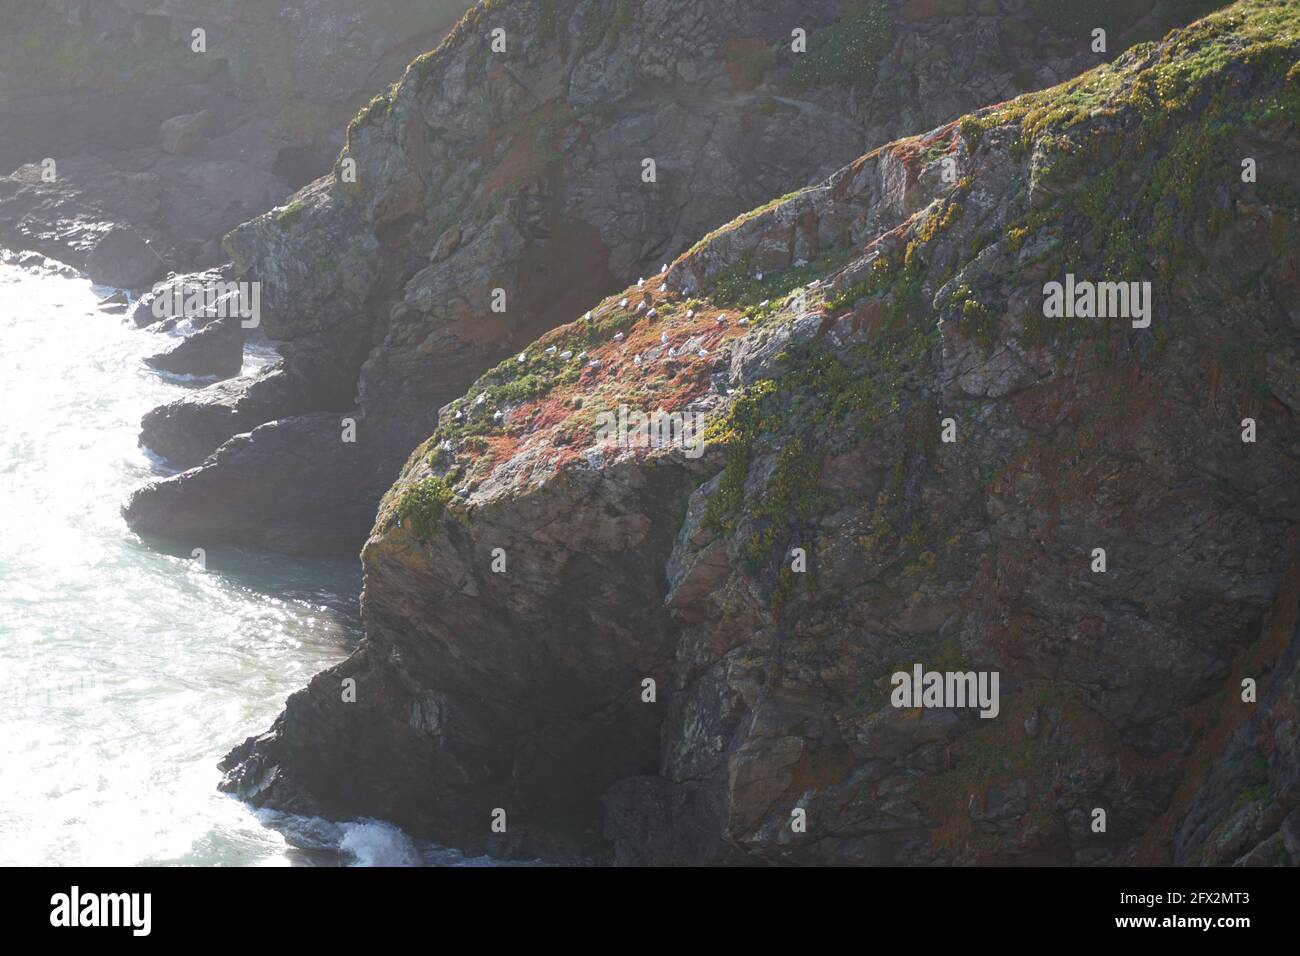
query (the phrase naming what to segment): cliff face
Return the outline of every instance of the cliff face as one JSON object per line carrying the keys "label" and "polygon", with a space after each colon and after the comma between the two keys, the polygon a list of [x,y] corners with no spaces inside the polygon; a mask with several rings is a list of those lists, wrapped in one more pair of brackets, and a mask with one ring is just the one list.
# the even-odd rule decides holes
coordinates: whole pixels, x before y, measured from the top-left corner
{"label": "cliff face", "polygon": [[[354,121],[333,175],[231,233],[226,244],[242,274],[264,283],[265,329],[314,388],[332,395],[319,419],[267,408],[262,419],[277,425],[220,449],[197,473],[142,489],[126,513],[136,530],[302,551],[351,551],[365,539],[375,505],[413,447],[434,428],[436,409],[468,386],[481,371],[609,293],[653,271],[733,216],[828,174],[874,144],[954,118],[966,110],[1071,76],[1102,59],[1089,51],[1089,33],[1014,3],[850,4],[832,0],[724,0],[708,3],[559,0],[479,4],[437,50],[414,61],[401,82],[377,98]],[[357,419],[356,443],[339,442],[341,414]],[[791,51],[795,28],[807,33],[807,53]],[[1113,31],[1112,51],[1135,18]],[[496,29],[505,49],[490,47]]]}
{"label": "cliff face", "polygon": [[[471,0],[373,0],[363,13],[356,4],[331,0],[271,3],[253,0],[0,0],[0,127],[5,130],[0,155],[0,185],[0,241],[40,250],[80,266],[111,223],[130,227],[155,245],[158,256],[177,271],[223,262],[219,239],[224,232],[271,206],[328,169],[342,144],[341,129],[376,87],[397,77],[411,57],[437,43]],[[40,165],[46,158],[56,160],[57,180],[42,179]],[[195,50],[195,29],[203,30],[203,50]]]}
{"label": "cliff face", "polygon": [[[500,364],[448,406],[384,499],[364,552],[366,641],[352,657],[291,698],[273,729],[230,754],[226,786],[257,804],[337,816],[381,816],[447,843],[513,853],[610,853],[620,862],[1072,863],[1298,861],[1296,740],[1300,287],[1300,5],[1248,0],[1057,87],[999,105],[873,151],[817,185],[755,210]],[[891,675],[922,670],[1000,675],[995,716],[957,707],[894,707]],[[602,411],[705,415],[705,451],[610,438]],[[1134,283],[1127,309],[1062,317],[1049,316],[1049,284]],[[409,130],[417,65],[383,121],[352,130],[352,148],[398,157],[382,130]],[[403,224],[416,200],[353,198]],[[436,265],[404,286],[413,295],[446,279]],[[507,833],[490,831],[494,808],[508,811]],[[640,271],[632,245],[607,247]]]}

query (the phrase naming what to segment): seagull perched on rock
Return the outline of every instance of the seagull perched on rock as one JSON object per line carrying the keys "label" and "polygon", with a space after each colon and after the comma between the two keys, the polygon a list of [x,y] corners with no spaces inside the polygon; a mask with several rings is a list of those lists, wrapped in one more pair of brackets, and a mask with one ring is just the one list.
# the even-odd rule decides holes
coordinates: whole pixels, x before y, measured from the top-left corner
{"label": "seagull perched on rock", "polygon": [[580,362],[586,358],[588,353],[585,351],[581,351],[577,356],[577,360]]}
{"label": "seagull perched on rock", "polygon": [[517,361],[521,364],[525,363],[527,359],[526,353],[521,352],[518,356]]}
{"label": "seagull perched on rock", "polygon": [[667,293],[668,289],[666,282],[659,287],[659,293]]}
{"label": "seagull perched on rock", "polygon": [[667,354],[669,358],[677,357],[678,353],[675,347],[669,349]]}
{"label": "seagull perched on rock", "polygon": [[709,353],[705,348],[701,347],[697,353],[701,358],[706,357]]}
{"label": "seagull perched on rock", "polygon": [[550,355],[554,355],[557,351],[557,346],[552,345],[545,350],[545,354]]}
{"label": "seagull perched on rock", "polygon": [[463,417],[463,411],[457,410],[454,415],[454,420],[460,421]]}
{"label": "seagull perched on rock", "polygon": [[726,324],[726,320],[725,316],[719,315],[716,321],[719,326],[723,326]]}
{"label": "seagull perched on rock", "polygon": [[628,307],[629,301],[625,296],[620,302],[620,308],[625,309]]}
{"label": "seagull perched on rock", "polygon": [[660,340],[661,344],[667,344],[669,337],[667,332],[662,332]]}
{"label": "seagull perched on rock", "polygon": [[634,365],[639,366],[642,364],[642,357],[638,354],[633,358]]}
{"label": "seagull perched on rock", "polygon": [[748,317],[743,317],[738,320],[738,324],[742,326],[747,326],[750,321]]}
{"label": "seagull perched on rock", "polygon": [[625,335],[624,333],[620,331],[613,336],[613,340],[616,342],[620,342],[624,339]]}
{"label": "seagull perched on rock", "polygon": [[482,392],[476,397],[474,405],[479,406],[484,404],[486,400],[486,392]]}
{"label": "seagull perched on rock", "polygon": [[599,367],[601,364],[601,360],[593,358],[589,361],[589,366],[593,368]]}
{"label": "seagull perched on rock", "polygon": [[568,350],[561,352],[559,357],[563,360],[567,361],[568,359],[572,358],[573,354],[572,350]]}
{"label": "seagull perched on rock", "polygon": [[642,278],[639,278],[637,283],[638,287],[643,287],[645,281],[644,277],[640,277]]}
{"label": "seagull perched on rock", "polygon": [[656,309],[652,308],[645,314],[648,319],[652,319],[656,318],[658,314]]}
{"label": "seagull perched on rock", "polygon": [[502,422],[504,415],[499,409],[493,414],[493,421],[497,423]]}
{"label": "seagull perched on rock", "polygon": [[688,309],[686,313],[686,319],[693,319],[695,314],[694,309]]}

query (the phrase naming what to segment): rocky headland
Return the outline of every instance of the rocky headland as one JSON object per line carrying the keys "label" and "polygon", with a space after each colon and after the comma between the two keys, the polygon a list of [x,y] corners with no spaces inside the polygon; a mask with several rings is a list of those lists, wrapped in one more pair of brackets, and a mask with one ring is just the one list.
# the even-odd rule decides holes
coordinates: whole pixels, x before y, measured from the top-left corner
{"label": "rocky headland", "polygon": [[[1203,0],[1076,5],[1059,0],[645,0],[492,0],[465,2],[289,3],[0,0],[0,124],[0,244],[6,261],[53,276],[73,267],[122,290],[100,306],[160,341],[151,367],[207,385],[144,416],[140,441],[179,471],[137,490],[123,510],[131,529],[201,547],[226,544],[300,554],[363,556],[366,639],[352,656],[291,697],[273,728],[228,755],[224,788],[259,806],[336,818],[375,817],[467,851],[626,863],[1244,864],[1300,863],[1300,484],[1300,191],[1300,6],[1293,0],[1243,0],[1166,36],[1217,5]],[[895,706],[892,678],[913,669],[999,676],[993,708]],[[677,425],[644,442],[632,420],[659,410]],[[261,301],[255,324],[227,310],[253,284]],[[251,343],[280,357],[254,374],[240,374]],[[191,288],[216,293],[197,311],[167,305]],[[1068,305],[1045,306],[1053,282]]]}
{"label": "rocky headland", "polygon": [[[571,322],[503,350],[510,356],[448,402],[382,502],[364,551],[366,640],[352,657],[291,698],[274,727],[227,757],[227,788],[260,805],[330,816],[379,816],[449,844],[523,855],[590,856],[626,863],[843,863],[1274,864],[1300,861],[1298,713],[1300,454],[1300,232],[1300,4],[1246,0],[1064,83],[969,113],[869,151],[816,184],[757,207],[671,257],[677,237],[649,248],[600,235],[613,271],[642,280],[571,308]],[[457,251],[406,279],[360,372],[362,402],[405,380],[389,351],[400,342],[430,363],[482,321],[482,286],[506,268],[494,254],[474,287],[454,295],[484,241],[461,223]],[[467,66],[431,73],[417,62],[396,94],[351,129],[349,151],[396,185],[410,155],[434,156],[453,136]],[[386,242],[448,234],[422,211],[423,191],[375,191],[374,180],[349,194],[326,182],[301,195],[305,245],[311,223],[384,221]],[[894,706],[890,676],[916,668],[1000,675],[1001,700],[991,720],[968,708]],[[602,414],[625,407],[700,415],[708,422],[703,456],[601,433]],[[231,236],[240,267],[268,269],[294,247],[269,216]],[[1049,284],[1110,283],[1111,306],[1049,311]],[[441,383],[473,375],[470,359],[414,393],[435,404]],[[486,32],[498,8],[476,8],[460,30]],[[590,291],[552,278],[553,302]],[[460,31],[429,64],[455,60]],[[490,829],[495,810],[509,813],[507,833]],[[724,157],[698,175],[727,175]]]}
{"label": "rocky headland", "polygon": [[[126,517],[135,530],[191,541],[227,541],[303,553],[356,553],[369,531],[375,507],[409,453],[434,428],[437,410],[492,365],[611,292],[651,273],[731,218],[829,174],[867,149],[1027,90],[1048,86],[1107,59],[1153,24],[1154,14],[1140,8],[1111,16],[1109,54],[1092,53],[1086,33],[1058,5],[1017,3],[848,3],[837,0],[721,0],[705,4],[578,0],[564,3],[479,3],[438,48],[414,60],[399,83],[373,99],[351,124],[332,174],[307,186],[284,204],[234,229],[225,241],[238,276],[264,285],[264,327],[309,393],[305,404],[246,403],[248,414],[229,418],[229,438],[253,428],[248,438],[213,444],[196,472],[147,486],[131,500]],[[792,51],[794,30],[806,33],[806,54]],[[344,418],[355,423],[352,441],[343,441]],[[491,49],[497,29],[505,48]]]}

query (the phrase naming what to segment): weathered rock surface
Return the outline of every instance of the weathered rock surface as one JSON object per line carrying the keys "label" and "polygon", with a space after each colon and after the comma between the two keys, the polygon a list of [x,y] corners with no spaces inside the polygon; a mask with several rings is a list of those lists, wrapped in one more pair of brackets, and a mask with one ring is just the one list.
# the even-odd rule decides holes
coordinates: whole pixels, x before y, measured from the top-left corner
{"label": "weathered rock surface", "polygon": [[[1300,227],[1293,184],[1300,175],[1300,13],[1295,5],[1248,0],[1111,66],[871,152],[818,185],[738,220],[652,277],[521,350],[449,405],[382,504],[364,554],[366,640],[353,656],[292,697],[272,729],[228,756],[226,787],[257,804],[334,816],[380,815],[446,843],[507,853],[607,854],[624,863],[1297,862],[1296,574],[1300,572],[1300,421],[1264,372],[1269,353],[1294,348],[1300,333]],[[971,708],[891,706],[891,674],[916,666],[1000,674],[998,715],[984,720]],[[697,459],[674,447],[635,448],[597,432],[600,414],[620,407],[708,414],[708,449]],[[1133,316],[1046,318],[1046,281],[1150,281],[1150,325]],[[1268,178],[1242,183],[1240,156],[1252,155]],[[508,810],[509,836],[490,835],[491,812]],[[1258,680],[1258,704],[1241,701],[1242,678]],[[356,680],[356,702],[342,703],[343,679]],[[1094,808],[1107,810],[1106,832],[1091,829]],[[1257,441],[1242,442],[1243,418],[1255,421]],[[791,829],[793,811],[806,812],[807,833]]]}
{"label": "weathered rock surface", "polygon": [[279,416],[307,411],[315,402],[304,381],[281,362],[250,375],[214,384],[147,413],[142,420],[140,444],[165,459],[174,467],[188,469],[197,465],[232,436],[247,432]]}
{"label": "weathered rock surface", "polygon": [[89,252],[86,259],[86,272],[94,282],[119,288],[136,289],[146,288],[157,278],[166,271],[165,263],[151,247],[131,228],[115,227],[106,232]]}
{"label": "weathered rock surface", "polygon": [[245,332],[238,317],[228,317],[213,320],[164,351],[148,357],[143,361],[152,368],[179,375],[226,378],[237,375],[242,367]]}
{"label": "weathered rock surface", "polygon": [[219,268],[199,272],[171,275],[157,282],[136,300],[130,311],[130,321],[136,328],[149,328],[153,331],[172,331],[182,322],[188,322],[192,328],[200,328],[220,315],[220,310],[216,306],[218,284],[230,282],[229,269]]}
{"label": "weathered rock surface", "polygon": [[171,154],[184,154],[192,151],[201,143],[209,127],[212,117],[210,111],[204,110],[194,114],[186,114],[165,120],[159,127],[160,144],[164,152]]}
{"label": "weathered rock surface", "polygon": [[[317,553],[343,553],[362,527],[374,521],[369,501],[339,492],[339,487],[368,489],[387,484],[391,477],[377,466],[364,421],[358,423],[356,443],[343,442],[344,428],[339,414],[319,413],[269,422],[253,429],[249,434],[235,434],[213,453],[221,468],[196,467],[134,494],[124,507],[124,516],[133,530],[145,536],[164,536],[203,547],[220,544],[247,545],[273,551]],[[293,476],[293,493],[285,498],[283,485],[263,481],[265,475]],[[337,471],[339,482],[322,480]],[[308,514],[318,514],[314,520],[304,520]],[[341,455],[334,446],[344,446]]]}
{"label": "weathered rock surface", "polygon": [[[830,0],[721,0],[709,3],[558,0],[554,3],[508,2],[477,5],[441,47],[413,62],[400,84],[378,97],[355,120],[333,175],[306,188],[282,206],[232,231],[226,245],[242,274],[265,283],[271,337],[321,357],[322,380],[346,384],[368,426],[392,438],[374,449],[394,476],[410,449],[433,428],[435,410],[470,384],[479,372],[601,297],[659,268],[706,232],[748,209],[824,176],[873,145],[954,117],[971,108],[1064,78],[1098,62],[1083,34],[1054,25],[1012,1],[947,17],[893,4],[877,7]],[[489,32],[500,26],[509,38],[504,54],[489,53]],[[795,27],[811,36],[807,55],[790,51]],[[653,181],[643,181],[646,159],[655,162]]]}

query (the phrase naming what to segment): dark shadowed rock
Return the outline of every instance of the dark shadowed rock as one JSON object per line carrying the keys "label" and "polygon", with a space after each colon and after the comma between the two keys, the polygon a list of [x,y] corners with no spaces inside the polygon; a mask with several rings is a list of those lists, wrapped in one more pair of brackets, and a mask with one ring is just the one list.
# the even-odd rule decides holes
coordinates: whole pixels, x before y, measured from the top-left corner
{"label": "dark shadowed rock", "polygon": [[166,351],[147,357],[144,362],[154,369],[179,375],[229,377],[238,374],[242,366],[245,331],[238,316],[213,320]]}
{"label": "dark shadowed rock", "polygon": [[150,245],[139,236],[134,229],[126,227],[116,227],[106,232],[86,257],[86,272],[95,283],[136,290],[147,288],[160,276],[167,271],[166,265]]}
{"label": "dark shadowed rock", "polygon": [[[374,489],[390,484],[393,475],[378,467],[364,421],[357,426],[357,443],[342,442],[341,414],[319,414],[270,422],[226,441],[213,456],[220,468],[202,467],[145,486],[133,494],[122,512],[133,532],[189,543],[236,544],[295,554],[343,554],[374,519],[367,496],[348,493],[354,487],[378,495]],[[321,481],[324,475],[338,476],[339,481]],[[312,521],[303,521],[305,513],[318,516]]]}
{"label": "dark shadowed rock", "polygon": [[276,418],[298,415],[314,406],[315,395],[311,395],[304,380],[278,364],[254,374],[221,382],[189,394],[178,400],[151,410],[142,420],[140,444],[164,458],[174,467],[188,469],[200,463],[232,436],[247,432]]}

